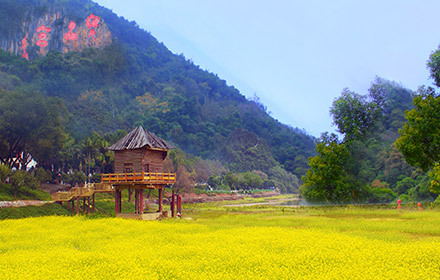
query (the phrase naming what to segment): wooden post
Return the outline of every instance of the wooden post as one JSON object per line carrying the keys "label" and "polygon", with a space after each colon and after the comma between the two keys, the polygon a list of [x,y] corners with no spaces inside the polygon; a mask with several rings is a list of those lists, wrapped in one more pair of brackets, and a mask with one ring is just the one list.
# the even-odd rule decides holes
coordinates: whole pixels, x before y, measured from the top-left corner
{"label": "wooden post", "polygon": [[67,201],[67,210],[70,211],[70,201]]}
{"label": "wooden post", "polygon": [[175,192],[173,188],[172,193],[172,195],[170,209],[171,207],[171,213],[172,217],[175,217]]}
{"label": "wooden post", "polygon": [[139,214],[143,214],[144,210],[144,191],[145,190],[141,189],[139,191]]}
{"label": "wooden post", "polygon": [[181,214],[182,209],[180,208],[182,207],[181,202],[182,204],[181,200],[181,196],[179,195],[177,195],[177,215],[180,216]]}
{"label": "wooden post", "polygon": [[115,215],[121,213],[121,190],[117,189],[115,191]]}
{"label": "wooden post", "polygon": [[93,205],[92,208],[93,206],[92,211],[94,214],[96,209],[95,208],[95,193],[93,193],[92,198],[92,203]]}
{"label": "wooden post", "polygon": [[83,213],[87,212],[86,211],[86,197],[84,197],[83,200]]}
{"label": "wooden post", "polygon": [[128,202],[131,202],[132,201],[132,197],[133,191],[130,187],[128,190]]}
{"label": "wooden post", "polygon": [[71,201],[72,205],[71,206],[72,216],[74,213],[75,203],[73,199]]}
{"label": "wooden post", "polygon": [[76,208],[76,213],[78,216],[79,212],[79,206],[80,202],[79,197],[78,195],[76,198],[76,205],[77,203]]}
{"label": "wooden post", "polygon": [[162,212],[163,210],[162,202],[163,200],[163,188],[161,187],[158,189],[159,193],[159,208],[158,212]]}
{"label": "wooden post", "polygon": [[87,206],[87,212],[89,215],[90,211],[90,196],[88,196],[87,201],[88,199]]}
{"label": "wooden post", "polygon": [[138,214],[139,212],[139,190],[137,189],[135,189],[135,213]]}

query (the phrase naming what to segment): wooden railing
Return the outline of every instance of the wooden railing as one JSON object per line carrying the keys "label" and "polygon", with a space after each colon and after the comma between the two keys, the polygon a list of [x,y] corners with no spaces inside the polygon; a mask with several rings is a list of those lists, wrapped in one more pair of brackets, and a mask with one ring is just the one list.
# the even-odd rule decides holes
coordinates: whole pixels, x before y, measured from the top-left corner
{"label": "wooden railing", "polygon": [[158,184],[172,184],[176,182],[176,173],[166,173],[144,172],[137,173],[126,173],[104,174],[101,175],[101,183],[122,183],[131,182],[135,183]]}

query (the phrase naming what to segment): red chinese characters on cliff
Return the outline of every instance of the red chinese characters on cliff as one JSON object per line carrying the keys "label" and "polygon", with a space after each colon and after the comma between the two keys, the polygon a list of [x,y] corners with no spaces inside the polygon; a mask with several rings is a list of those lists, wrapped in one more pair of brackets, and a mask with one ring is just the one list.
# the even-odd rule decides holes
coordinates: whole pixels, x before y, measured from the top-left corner
{"label": "red chinese characters on cliff", "polygon": [[67,41],[76,41],[78,37],[76,32],[73,32],[73,28],[74,30],[76,26],[76,23],[72,21],[71,21],[68,26],[69,30],[64,36],[64,40]]}
{"label": "red chinese characters on cliff", "polygon": [[89,30],[88,38],[92,37],[94,41],[95,39],[96,41],[96,28],[98,27],[100,20],[100,18],[92,13],[86,20],[86,24]]}
{"label": "red chinese characters on cliff", "polygon": [[41,26],[37,28],[38,38],[38,42],[37,40],[36,45],[40,46],[41,47],[47,47],[48,45],[47,37],[49,32],[51,31],[51,28],[44,26],[46,25],[41,25]]}
{"label": "red chinese characters on cliff", "polygon": [[22,42],[22,46],[23,52],[22,57],[27,59],[28,61],[29,59],[29,57],[27,52],[26,49],[28,45],[27,39],[28,35],[26,34],[25,38],[23,38]]}

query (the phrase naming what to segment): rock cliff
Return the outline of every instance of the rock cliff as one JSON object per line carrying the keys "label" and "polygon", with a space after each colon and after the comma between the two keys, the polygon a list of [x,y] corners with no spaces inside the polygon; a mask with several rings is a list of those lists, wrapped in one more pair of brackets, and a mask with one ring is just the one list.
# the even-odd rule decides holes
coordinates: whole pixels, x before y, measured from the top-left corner
{"label": "rock cliff", "polygon": [[14,29],[18,31],[5,35],[0,35],[0,48],[4,50],[17,54],[29,60],[46,55],[50,51],[56,51],[64,53],[72,51],[80,51],[86,48],[100,48],[112,44],[112,35],[103,18],[98,15],[90,14],[85,14],[83,18],[69,18],[62,9],[60,10],[52,10],[38,16],[32,13],[27,13],[20,27]]}

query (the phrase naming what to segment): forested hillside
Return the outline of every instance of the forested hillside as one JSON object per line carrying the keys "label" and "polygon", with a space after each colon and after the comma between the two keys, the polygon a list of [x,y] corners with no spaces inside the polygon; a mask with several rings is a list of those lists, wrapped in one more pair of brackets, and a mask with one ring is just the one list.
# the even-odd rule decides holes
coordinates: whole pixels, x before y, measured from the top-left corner
{"label": "forested hillside", "polygon": [[310,159],[309,163],[311,168],[303,179],[305,183],[300,192],[310,201],[325,202],[368,202],[372,203],[393,201],[399,198],[404,201],[433,201],[438,195],[430,191],[431,180],[425,170],[421,170],[418,166],[410,166],[396,146],[395,142],[399,136],[399,131],[407,121],[406,116],[410,110],[414,109],[413,98],[417,94],[405,88],[400,84],[377,78],[368,90],[368,94],[362,95],[346,89],[342,91],[341,96],[334,100],[330,110],[334,123],[344,139],[340,139],[335,135],[324,134],[318,142],[317,147],[318,155]]}
{"label": "forested hillside", "polygon": [[[2,96],[20,96],[15,100],[39,98],[48,104],[58,104],[54,114],[60,119],[52,129],[57,137],[40,144],[48,146],[46,152],[36,155],[38,148],[28,144],[13,145],[14,141],[31,133],[32,129],[18,127],[14,119],[3,118],[0,122],[0,134],[3,147],[2,162],[11,165],[6,159],[12,155],[30,154],[46,169],[68,171],[99,172],[110,168],[112,158],[103,147],[124,133],[118,130],[128,131],[139,124],[187,153],[188,159],[180,161],[197,182],[201,179],[195,173],[197,161],[218,161],[224,166],[211,175],[222,176],[228,171],[235,173],[253,172],[263,178],[266,186],[275,186],[284,191],[295,191],[298,186],[298,179],[307,169],[307,158],[315,154],[314,139],[302,130],[286,126],[271,117],[257,98],[249,101],[239,91],[216,75],[203,70],[182,55],[173,54],[146,31],[139,28],[136,23],[121,18],[109,10],[88,0],[0,0],[0,45],[4,49],[0,54],[0,84]],[[88,26],[90,34],[84,34],[84,46],[75,51],[66,51],[61,46],[73,37],[74,31],[86,32]],[[45,35],[37,34],[46,41],[37,46],[22,47],[25,38],[31,45],[36,35],[28,34],[42,22],[42,18],[55,20],[46,22]],[[14,114],[19,117],[26,118],[26,109],[9,103],[0,109],[0,114]],[[104,44],[97,44],[101,35],[111,32],[111,40]],[[17,135],[7,135],[10,127],[15,127]],[[29,101],[29,107],[39,103]],[[34,114],[44,114],[48,109]],[[24,164],[25,158],[17,161]],[[20,107],[22,112],[13,111]],[[52,125],[48,121],[46,129]],[[173,167],[178,168],[176,160]]]}

